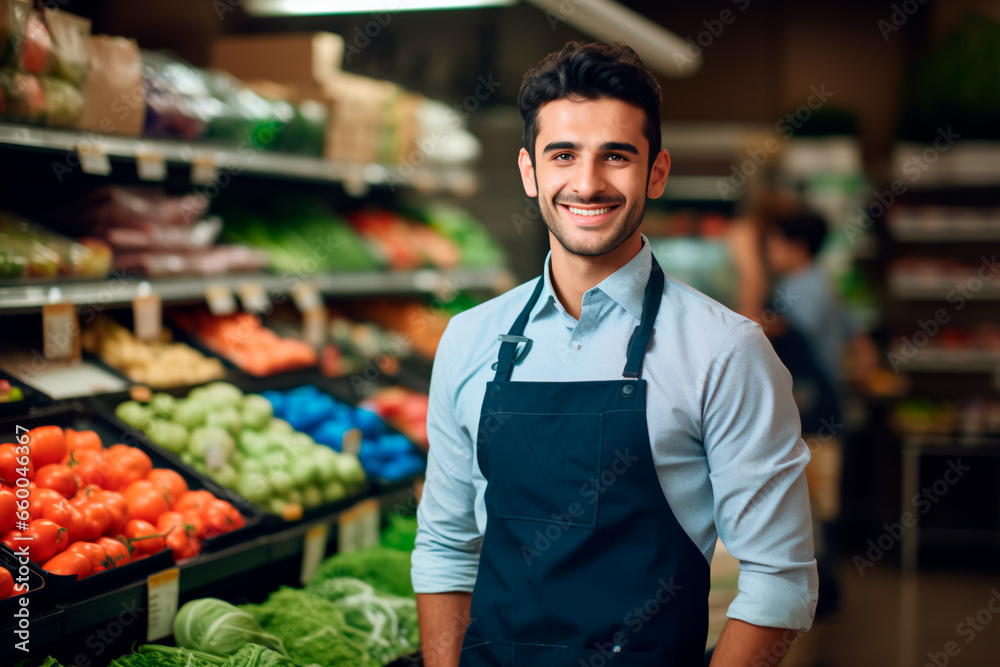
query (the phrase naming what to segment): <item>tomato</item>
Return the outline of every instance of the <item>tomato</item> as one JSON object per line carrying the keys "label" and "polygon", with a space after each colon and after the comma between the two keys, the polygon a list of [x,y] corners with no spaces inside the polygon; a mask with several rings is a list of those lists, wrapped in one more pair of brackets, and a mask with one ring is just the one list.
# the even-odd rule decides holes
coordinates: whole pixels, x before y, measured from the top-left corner
{"label": "tomato", "polygon": [[130,518],[143,520],[155,524],[159,516],[170,509],[170,505],[167,494],[146,480],[138,480],[129,485],[125,492],[125,499],[128,505],[128,511]]}
{"label": "tomato", "polygon": [[75,506],[79,506],[95,498],[99,494],[104,492],[97,484],[89,484],[85,486],[82,486],[69,502]]}
{"label": "tomato", "polygon": [[62,464],[49,464],[37,469],[35,475],[35,482],[38,487],[52,489],[58,492],[65,498],[71,498],[76,494],[79,488],[78,480],[70,467]]}
{"label": "tomato", "polygon": [[34,519],[29,525],[28,529],[24,532],[24,536],[30,538],[30,561],[37,563],[43,563],[49,560],[67,546],[67,530],[52,521],[44,519]]}
{"label": "tomato", "polygon": [[134,547],[133,560],[161,551],[165,546],[164,537],[153,524],[143,520],[132,519],[125,525],[125,536],[129,539],[129,543]]}
{"label": "tomato", "polygon": [[[0,482],[14,488],[19,477],[26,476],[29,480],[34,478],[34,466],[30,458],[25,454],[18,454],[17,449],[18,445],[11,443],[0,444]],[[27,462],[27,465],[21,465]]]}
{"label": "tomato", "polygon": [[64,499],[59,501],[55,501],[45,506],[40,518],[46,519],[52,521],[67,530],[67,542],[72,543],[80,538],[85,531],[83,515],[78,508],[70,504],[67,500]]}
{"label": "tomato", "polygon": [[32,519],[42,518],[45,508],[50,504],[66,500],[59,492],[52,489],[42,488],[35,488],[30,491],[29,498],[29,513]]}
{"label": "tomato", "polygon": [[188,531],[191,536],[196,539],[202,539],[205,535],[205,524],[200,514],[194,511],[182,512],[185,524],[189,527]]}
{"label": "tomato", "polygon": [[23,545],[24,541],[15,540],[15,538],[23,535],[22,531],[10,530],[0,538],[0,543],[2,543],[12,550],[17,551],[19,547]]}
{"label": "tomato", "polygon": [[81,531],[80,539],[86,541],[91,541],[95,540],[107,532],[112,522],[113,518],[111,511],[102,503],[95,500],[92,500],[79,506],[83,519],[83,528]]}
{"label": "tomato", "polygon": [[107,482],[113,471],[113,465],[108,459],[104,451],[95,451],[85,450],[75,452],[68,465],[76,473],[81,486],[93,485],[102,488]]}
{"label": "tomato", "polygon": [[102,485],[106,490],[121,491],[128,487],[132,482],[144,479],[152,469],[152,460],[139,449],[121,444],[115,444],[106,450],[106,456],[111,465],[111,470],[106,482]]}
{"label": "tomato", "polygon": [[174,511],[167,511],[160,515],[156,523],[157,529],[164,533],[175,527],[186,533],[190,533],[191,528],[186,522],[184,514]]}
{"label": "tomato", "polygon": [[131,562],[133,548],[122,538],[101,537],[96,541],[104,550],[110,562],[116,567],[120,567]]}
{"label": "tomato", "polygon": [[190,511],[201,512],[211,504],[217,500],[214,495],[206,490],[200,490],[196,491],[189,491],[182,494],[174,505],[173,509],[184,513]]}
{"label": "tomato", "polygon": [[206,526],[206,536],[210,537],[232,531],[242,527],[244,523],[243,517],[236,508],[226,501],[216,500],[205,509],[203,515]]}
{"label": "tomato", "polygon": [[13,577],[10,572],[4,567],[0,567],[0,599],[4,599],[8,598],[12,595],[14,588],[14,584]]}
{"label": "tomato", "polygon": [[16,496],[13,490],[3,487],[0,491],[0,534],[5,533],[12,529],[15,524],[17,511],[16,506]]}
{"label": "tomato", "polygon": [[181,526],[176,526],[167,535],[165,539],[166,547],[172,550],[172,557],[174,562],[193,557],[199,553],[201,549],[200,543],[195,539],[191,538]]}
{"label": "tomato", "polygon": [[114,561],[110,560],[104,549],[99,543],[81,541],[74,543],[67,547],[66,552],[79,553],[85,556],[90,564],[92,573],[103,571],[114,567]]}
{"label": "tomato", "polygon": [[79,459],[79,454],[84,451],[92,451],[99,452],[103,450],[103,446],[99,436],[93,431],[75,431],[71,429],[66,429],[65,433],[66,447],[66,453],[63,458],[63,462],[66,463],[73,459]]}
{"label": "tomato", "polygon": [[188,485],[182,476],[175,470],[155,468],[148,474],[147,479],[158,488],[167,493],[170,504],[173,505],[182,495],[188,491]]}
{"label": "tomato", "polygon": [[111,535],[120,533],[129,519],[127,503],[123,495],[119,492],[99,490],[93,495],[93,499],[96,500],[108,508],[112,516],[112,520],[110,525],[106,532]]}
{"label": "tomato", "polygon": [[82,579],[90,575],[92,571],[91,564],[87,557],[79,553],[64,552],[46,561],[41,567],[47,571],[57,575],[70,576],[76,576],[77,579]]}
{"label": "tomato", "polygon": [[59,426],[43,426],[28,431],[28,444],[31,458],[36,469],[52,464],[60,463],[66,452],[65,434]]}

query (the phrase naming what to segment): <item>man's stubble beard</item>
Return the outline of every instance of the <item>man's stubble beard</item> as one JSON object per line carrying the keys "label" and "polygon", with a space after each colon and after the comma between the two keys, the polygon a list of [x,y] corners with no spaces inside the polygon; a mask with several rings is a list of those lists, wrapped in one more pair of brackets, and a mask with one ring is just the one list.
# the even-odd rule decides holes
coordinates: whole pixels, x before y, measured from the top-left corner
{"label": "man's stubble beard", "polygon": [[[624,217],[617,229],[617,233],[599,247],[595,248],[589,248],[573,244],[566,237],[561,227],[557,224],[559,212],[550,207],[559,206],[549,201],[548,205],[539,207],[544,222],[549,231],[553,234],[564,249],[571,254],[579,256],[588,256],[593,257],[607,254],[618,248],[638,230],[644,216],[645,202],[640,200],[628,207],[623,213]],[[557,220],[550,220],[549,216],[556,216]]]}

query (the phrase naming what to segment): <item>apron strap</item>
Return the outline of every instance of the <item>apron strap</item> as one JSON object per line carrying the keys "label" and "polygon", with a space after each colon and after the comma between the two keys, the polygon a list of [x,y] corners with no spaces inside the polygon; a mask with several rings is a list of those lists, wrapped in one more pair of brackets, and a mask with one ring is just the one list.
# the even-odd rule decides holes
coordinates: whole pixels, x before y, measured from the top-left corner
{"label": "apron strap", "polygon": [[[518,339],[523,339],[523,334],[530,314],[540,296],[544,286],[544,276],[540,276],[532,294],[527,303],[518,316],[506,337],[501,336],[502,343],[500,347],[494,382],[509,381],[512,373],[513,365],[521,359],[516,359],[518,343]],[[530,339],[524,345],[530,345]]]}
{"label": "apron strap", "polygon": [[642,314],[640,323],[634,330],[628,346],[627,359],[623,374],[623,378],[634,379],[639,378],[645,353],[648,347],[653,330],[653,325],[661,302],[664,285],[664,275],[655,257],[650,256],[652,260],[650,276],[645,288]]}

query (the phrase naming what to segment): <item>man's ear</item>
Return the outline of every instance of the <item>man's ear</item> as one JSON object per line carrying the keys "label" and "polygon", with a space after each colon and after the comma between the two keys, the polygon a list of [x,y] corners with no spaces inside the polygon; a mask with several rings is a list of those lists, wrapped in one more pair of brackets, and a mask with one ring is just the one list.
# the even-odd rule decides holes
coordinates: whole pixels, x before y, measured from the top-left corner
{"label": "man's ear", "polygon": [[535,177],[535,170],[530,156],[525,148],[521,148],[518,157],[518,167],[521,174],[522,182],[523,187],[528,197],[537,197],[538,195]]}
{"label": "man's ear", "polygon": [[663,195],[669,172],[671,163],[669,154],[666,149],[661,149],[654,162],[651,168],[647,191],[647,198],[656,199]]}

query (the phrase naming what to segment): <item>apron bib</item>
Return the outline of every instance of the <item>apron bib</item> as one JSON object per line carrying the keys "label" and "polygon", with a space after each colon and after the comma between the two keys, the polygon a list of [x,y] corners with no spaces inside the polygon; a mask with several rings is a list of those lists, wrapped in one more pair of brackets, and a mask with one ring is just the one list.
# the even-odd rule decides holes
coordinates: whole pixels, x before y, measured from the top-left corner
{"label": "apron bib", "polygon": [[[530,313],[542,290],[543,277],[503,341],[494,378],[486,387],[477,442],[478,465],[488,484],[485,493],[487,524],[460,665],[464,667],[694,667],[703,665],[708,623],[709,566],[702,553],[681,528],[664,497],[652,456],[646,416],[646,382],[641,377],[641,367],[663,291],[664,276],[654,257],[644,297],[643,315],[629,343],[622,380],[585,382],[511,382],[512,367],[528,353],[531,343],[523,334]],[[518,355],[518,342],[526,346]]]}

